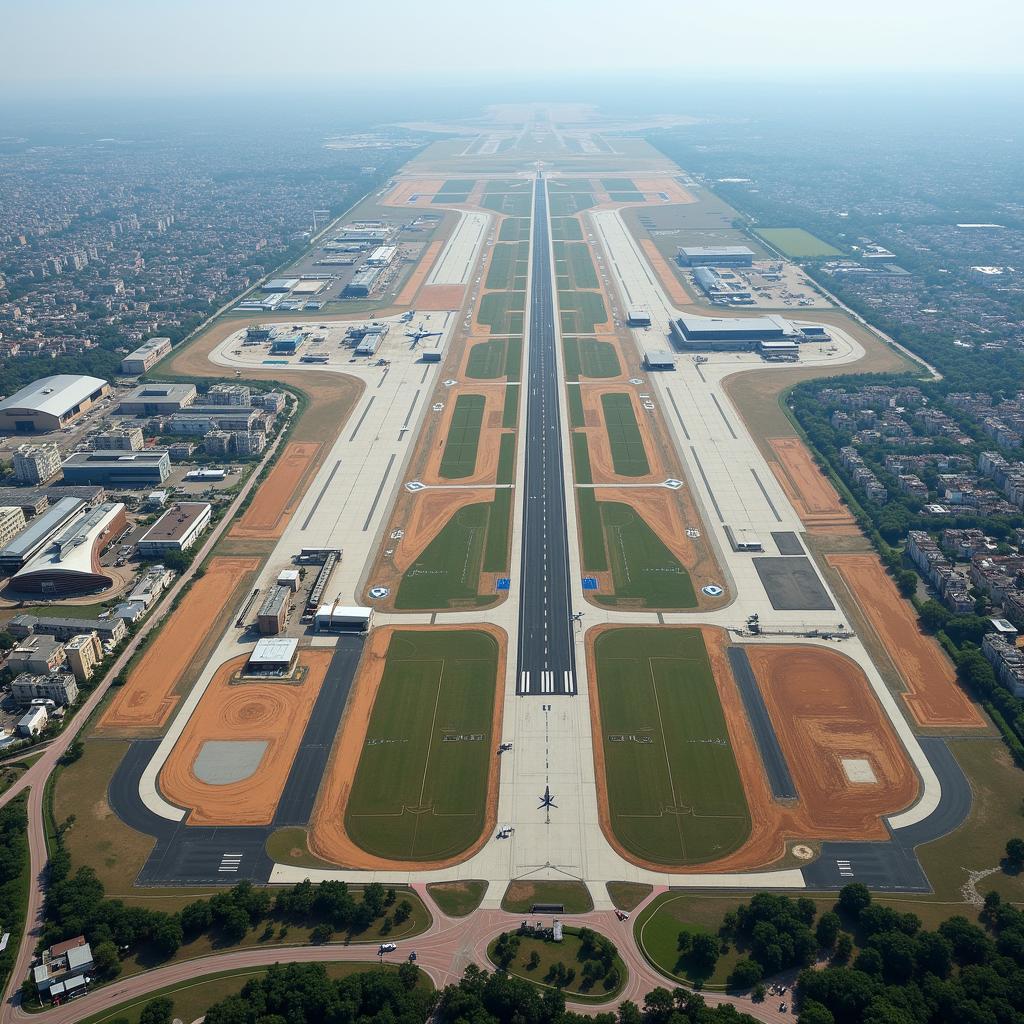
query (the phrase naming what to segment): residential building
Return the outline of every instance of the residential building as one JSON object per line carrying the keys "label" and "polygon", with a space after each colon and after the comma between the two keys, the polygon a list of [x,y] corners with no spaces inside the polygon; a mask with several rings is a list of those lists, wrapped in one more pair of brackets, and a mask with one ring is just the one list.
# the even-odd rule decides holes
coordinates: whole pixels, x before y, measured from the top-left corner
{"label": "residential building", "polygon": [[57,706],[64,707],[74,704],[78,695],[78,686],[73,674],[66,672],[54,672],[36,675],[26,672],[17,676],[11,683],[12,697],[23,706],[28,706],[35,700],[52,700]]}
{"label": "residential building", "polygon": [[19,533],[24,529],[26,524],[25,514],[21,506],[3,505],[0,508],[0,549],[4,548]]}
{"label": "residential building", "polygon": [[21,485],[32,486],[44,483],[59,474],[61,466],[61,456],[57,445],[52,443],[19,445],[13,452],[12,463],[16,481]]}
{"label": "residential building", "polygon": [[57,671],[64,663],[66,659],[64,644],[53,637],[45,635],[31,635],[20,640],[8,654],[7,667],[15,674],[27,673],[34,674],[46,674]]}
{"label": "residential building", "polygon": [[16,616],[7,623],[6,629],[13,636],[18,639],[34,634],[49,635],[61,640],[69,640],[76,635],[84,632],[95,631],[103,643],[119,643],[127,634],[127,629],[123,621],[115,617],[101,619],[67,618],[40,616],[24,613]]}
{"label": "residential building", "polygon": [[64,650],[67,661],[67,666],[72,672],[77,682],[82,683],[91,678],[97,666],[103,659],[103,648],[97,632],[93,630],[86,633],[77,634],[66,643]]}
{"label": "residential building", "polygon": [[97,434],[92,439],[92,449],[99,451],[142,451],[145,445],[143,432],[141,428],[132,426]]}

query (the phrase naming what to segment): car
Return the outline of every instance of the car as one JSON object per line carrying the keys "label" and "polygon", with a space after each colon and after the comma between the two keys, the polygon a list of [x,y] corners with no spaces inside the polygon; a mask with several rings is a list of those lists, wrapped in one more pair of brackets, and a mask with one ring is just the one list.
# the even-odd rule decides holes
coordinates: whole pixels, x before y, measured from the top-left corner
{"label": "car", "polygon": [[398,947],[396,943],[391,942],[387,942],[380,944],[377,955],[383,955],[383,954],[396,951]]}
{"label": "car", "polygon": [[409,953],[408,958],[409,962],[417,962],[417,955],[415,950]]}

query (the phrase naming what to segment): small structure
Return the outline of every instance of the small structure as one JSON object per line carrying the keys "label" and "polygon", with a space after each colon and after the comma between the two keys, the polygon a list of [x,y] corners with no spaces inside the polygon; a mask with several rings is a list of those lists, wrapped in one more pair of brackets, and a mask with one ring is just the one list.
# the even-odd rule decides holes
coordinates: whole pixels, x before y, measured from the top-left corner
{"label": "small structure", "polygon": [[366,632],[369,628],[373,613],[373,608],[358,606],[346,606],[336,603],[321,605],[317,610],[315,616],[315,627],[317,632]]}
{"label": "small structure", "polygon": [[246,674],[281,676],[289,675],[293,671],[297,656],[298,640],[293,638],[275,637],[259,640],[249,657],[246,668]]}
{"label": "small structure", "polygon": [[631,327],[648,327],[652,325],[651,316],[648,310],[640,307],[633,307],[628,310],[627,317],[627,325]]}
{"label": "small structure", "polygon": [[46,727],[48,720],[48,715],[44,706],[33,706],[17,723],[18,734],[24,737],[38,736]]}
{"label": "small structure", "polygon": [[276,636],[286,627],[292,592],[287,587],[278,585],[272,588],[260,607],[257,614],[257,626],[262,636]]}
{"label": "small structure", "polygon": [[278,574],[277,581],[278,586],[287,588],[294,592],[298,590],[300,575],[298,570],[283,570]]}
{"label": "small structure", "polygon": [[651,371],[670,371],[676,368],[675,356],[673,352],[662,350],[656,351],[646,351],[644,359],[644,364],[645,368]]}
{"label": "small structure", "polygon": [[90,973],[95,968],[90,944],[81,935],[71,939],[53,946],[42,955],[41,963],[34,967],[32,976],[40,996],[46,995],[55,1002],[62,1002],[84,992],[91,978]]}

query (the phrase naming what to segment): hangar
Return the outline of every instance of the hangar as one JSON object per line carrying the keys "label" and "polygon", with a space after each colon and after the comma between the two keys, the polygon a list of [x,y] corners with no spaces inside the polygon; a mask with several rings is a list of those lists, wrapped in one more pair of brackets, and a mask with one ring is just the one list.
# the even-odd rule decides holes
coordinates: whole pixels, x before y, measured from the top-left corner
{"label": "hangar", "polygon": [[15,433],[47,432],[60,429],[75,421],[111,390],[107,381],[95,377],[73,374],[60,374],[43,378],[19,390],[9,397],[0,401],[0,431]]}

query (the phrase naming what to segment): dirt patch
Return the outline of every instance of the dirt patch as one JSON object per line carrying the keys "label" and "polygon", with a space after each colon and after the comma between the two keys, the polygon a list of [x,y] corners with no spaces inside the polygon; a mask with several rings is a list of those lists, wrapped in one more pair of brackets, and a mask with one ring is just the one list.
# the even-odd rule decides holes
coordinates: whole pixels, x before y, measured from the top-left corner
{"label": "dirt patch", "polygon": [[[644,193],[648,204],[659,205],[665,202],[658,194],[663,193],[668,196],[668,202],[675,204],[691,204],[697,201],[694,196],[671,177],[634,177],[632,180],[638,191]],[[652,193],[656,198],[651,198]]]}
{"label": "dirt patch", "polygon": [[421,288],[415,300],[415,306],[418,310],[435,311],[460,310],[465,299],[465,285],[454,285],[428,285]]}
{"label": "dirt patch", "polygon": [[[679,472],[670,472],[661,457],[666,450],[659,445],[654,433],[651,413],[642,408],[635,395],[635,389],[629,385],[615,386],[602,386],[584,385],[579,387],[583,410],[593,479],[594,483],[660,483],[670,476],[679,477]],[[643,441],[649,472],[642,476],[623,476],[615,472],[610,441],[606,427],[602,398],[605,394],[623,394],[629,396],[637,424]]]}
{"label": "dirt patch", "polygon": [[[188,825],[267,825],[272,819],[334,651],[322,649],[302,651],[298,663],[307,670],[301,683],[231,681],[247,661],[245,655],[223,664],[204,694],[161,771],[159,780],[162,793],[173,804],[190,810]],[[241,781],[213,785],[198,779],[192,766],[206,741],[264,740],[269,743],[254,773]]]}
{"label": "dirt patch", "polygon": [[432,267],[445,243],[442,239],[430,242],[422,254],[417,265],[395,300],[398,305],[411,305]]}
{"label": "dirt patch", "polygon": [[[498,758],[492,758],[488,782],[485,827],[479,839],[472,847],[455,857],[435,862],[394,861],[370,855],[361,849],[348,837],[344,824],[346,808],[385,664],[388,647],[394,630],[434,630],[432,626],[387,626],[373,630],[366,644],[358,672],[347,702],[343,719],[320,790],[309,829],[309,850],[316,856],[331,863],[356,869],[425,870],[447,867],[470,859],[489,839],[496,825],[498,792]],[[486,632],[495,639],[499,647],[492,729],[492,737],[500,737],[506,667],[507,639],[503,630],[484,624],[468,626],[445,626],[451,630],[466,629]]]}
{"label": "dirt patch", "polygon": [[662,287],[674,306],[681,308],[694,306],[694,302],[685,288],[653,241],[649,239],[641,239],[641,245],[649,264],[656,274]]}
{"label": "dirt patch", "polygon": [[[632,863],[657,871],[710,873],[759,869],[775,865],[787,855],[787,846],[797,840],[881,839],[888,835],[880,816],[898,811],[912,801],[917,791],[918,779],[860,668],[835,652],[797,646],[747,647],[748,652],[761,654],[772,670],[766,675],[754,667],[801,799],[779,803],[773,798],[743,703],[727,659],[728,634],[723,630],[703,626],[703,634],[751,818],[751,833],[744,845],[724,858],[696,865],[674,866],[644,861],[623,848],[611,828],[602,743],[593,742],[600,823],[606,838],[619,854]],[[830,766],[837,759],[829,744],[835,742],[875,759],[878,787],[849,784],[839,763],[837,776]],[[588,631],[585,643],[589,675],[595,681],[594,645],[601,632],[615,626],[602,626]],[[601,736],[599,697],[596,682],[589,687],[592,731],[595,737]],[[795,703],[793,712],[782,704],[791,696]],[[789,665],[793,666],[794,685],[788,682]],[[810,660],[800,658],[808,651]]]}
{"label": "dirt patch", "polygon": [[264,540],[280,538],[292,513],[304,494],[306,486],[322,460],[323,443],[301,442],[289,442],[266,478],[257,488],[255,497],[243,515],[231,528],[230,536]]}
{"label": "dirt patch", "polygon": [[874,553],[866,554],[832,554],[827,557],[828,564],[837,570],[894,664],[908,691],[901,696],[919,726],[949,728],[958,727],[984,728],[986,724],[981,714],[957,682],[954,667],[934,638],[922,633],[911,605],[900,596],[893,582]]}
{"label": "dirt patch", "polygon": [[178,689],[184,675],[210,638],[219,638],[218,620],[230,614],[236,593],[242,589],[260,567],[258,558],[236,558],[217,556],[211,560],[204,575],[196,581],[145,651],[114,698],[100,722],[100,731],[129,730],[134,734],[141,730],[159,729],[163,726],[180,700]]}
{"label": "dirt patch", "polygon": [[[414,178],[400,180],[389,193],[381,201],[381,205],[398,207],[417,206],[431,206],[434,195],[440,190],[444,183],[444,179],[419,179]],[[409,202],[414,196],[418,197],[415,202]]]}
{"label": "dirt patch", "polygon": [[478,394],[484,397],[485,403],[479,435],[474,472],[470,476],[448,479],[440,476],[440,468],[451,426],[451,421],[459,395],[451,393],[441,417],[441,426],[431,448],[426,450],[426,464],[419,478],[423,483],[447,485],[496,484],[501,435],[505,432],[502,427],[502,416],[505,394],[505,384],[498,385],[474,382],[471,391],[468,387],[461,392],[466,395]]}
{"label": "dirt patch", "polygon": [[858,532],[855,518],[828,479],[814,461],[808,449],[798,437],[770,438],[769,443],[778,460],[769,462],[770,467],[804,524],[810,530],[825,530],[829,532],[842,532],[852,527],[854,532]]}

